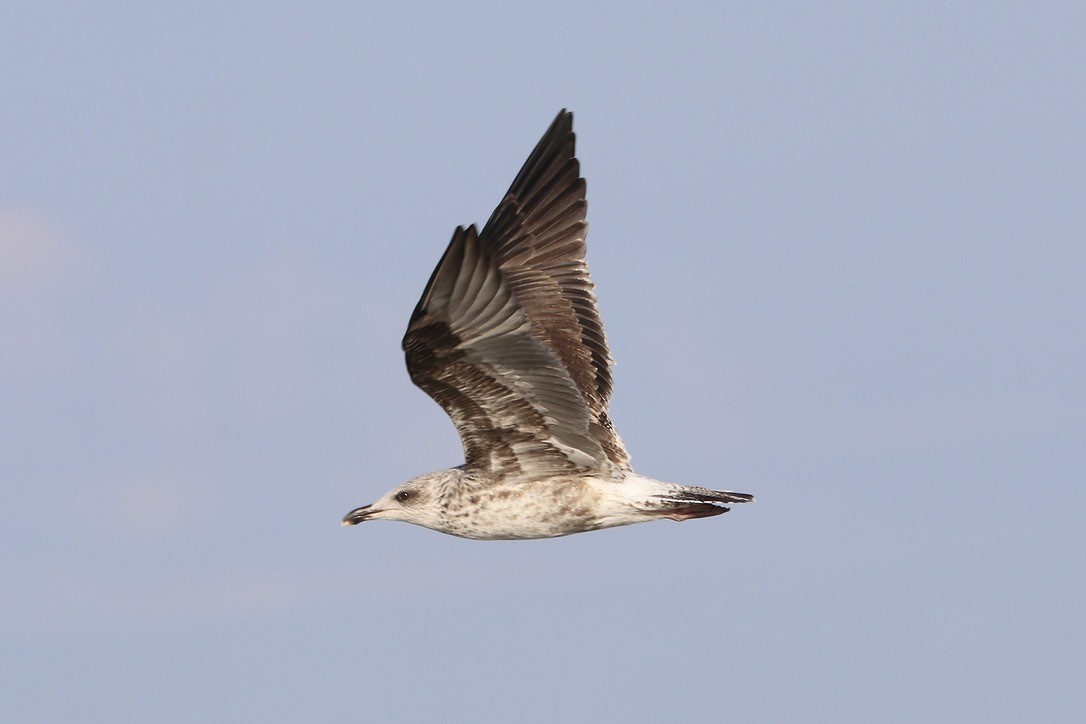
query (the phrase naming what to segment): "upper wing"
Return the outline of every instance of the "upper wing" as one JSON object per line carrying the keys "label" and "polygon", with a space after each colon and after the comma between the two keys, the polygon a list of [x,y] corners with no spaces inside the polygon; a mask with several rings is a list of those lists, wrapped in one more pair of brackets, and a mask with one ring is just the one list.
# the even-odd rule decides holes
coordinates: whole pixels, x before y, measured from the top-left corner
{"label": "upper wing", "polygon": [[563,110],[540,141],[480,235],[471,227],[457,230],[415,310],[403,343],[412,380],[443,406],[461,434],[469,467],[494,471],[550,472],[607,467],[629,468],[628,457],[606,414],[611,391],[610,357],[584,255],[586,188],[575,157],[571,114]]}
{"label": "upper wing", "polygon": [[575,155],[575,135],[572,130],[572,113],[564,110],[559,113],[518,174],[507,193],[481,232],[481,241],[494,258],[532,324],[532,333],[558,356],[583,397],[589,410],[591,433],[614,465],[629,470],[629,457],[607,414],[612,391],[611,358],[585,256],[586,218],[586,186]]}
{"label": "upper wing", "polygon": [[413,316],[403,341],[410,378],[446,410],[461,435],[468,467],[499,473],[552,473],[600,467],[606,458],[598,443],[589,434],[589,416],[582,397],[556,356],[531,333],[531,324],[497,268],[485,254],[473,226],[465,230],[458,227]]}

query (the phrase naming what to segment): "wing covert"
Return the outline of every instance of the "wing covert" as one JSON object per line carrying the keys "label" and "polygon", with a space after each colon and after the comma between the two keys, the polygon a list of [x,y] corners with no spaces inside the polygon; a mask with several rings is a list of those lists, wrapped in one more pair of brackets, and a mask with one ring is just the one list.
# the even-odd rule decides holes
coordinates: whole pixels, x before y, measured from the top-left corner
{"label": "wing covert", "polygon": [[412,317],[403,342],[409,373],[413,381],[446,410],[461,436],[468,468],[498,473],[548,474],[600,467],[608,458],[589,432],[589,416],[581,395],[555,355],[531,334],[531,325],[501,274],[482,248],[474,227],[458,228]]}
{"label": "wing covert", "polygon": [[482,230],[458,228],[415,309],[403,342],[411,379],[446,410],[462,437],[468,467],[496,471],[548,471],[609,467],[630,470],[629,457],[608,416],[613,366],[585,259],[586,187],[576,156],[571,112],[562,110],[541,139]]}

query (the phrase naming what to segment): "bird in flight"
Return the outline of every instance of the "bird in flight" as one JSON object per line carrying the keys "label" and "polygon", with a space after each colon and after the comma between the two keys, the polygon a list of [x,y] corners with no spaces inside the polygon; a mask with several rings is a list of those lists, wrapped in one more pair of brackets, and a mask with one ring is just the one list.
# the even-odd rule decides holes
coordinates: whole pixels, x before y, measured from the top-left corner
{"label": "bird in flight", "polygon": [[660,481],[634,473],[626,450],[608,415],[613,366],[585,257],[587,189],[576,158],[571,112],[562,110],[542,137],[483,229],[458,227],[416,306],[402,343],[411,380],[444,408],[462,438],[465,464],[421,475],[394,488],[372,504],[353,509],[343,519],[344,526],[380,519],[404,521],[463,538],[496,540],[548,538],[665,518],[680,521],[727,513],[727,504],[752,502],[754,496]]}

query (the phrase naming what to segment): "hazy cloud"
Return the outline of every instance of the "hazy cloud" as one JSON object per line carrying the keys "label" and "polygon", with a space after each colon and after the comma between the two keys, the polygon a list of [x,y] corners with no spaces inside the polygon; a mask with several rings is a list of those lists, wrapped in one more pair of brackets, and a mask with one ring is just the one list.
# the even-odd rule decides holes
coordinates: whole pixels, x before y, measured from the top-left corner
{"label": "hazy cloud", "polygon": [[73,256],[72,249],[53,225],[32,212],[0,209],[0,291],[6,295],[17,293],[27,294],[39,290],[46,285],[57,281],[70,266]]}

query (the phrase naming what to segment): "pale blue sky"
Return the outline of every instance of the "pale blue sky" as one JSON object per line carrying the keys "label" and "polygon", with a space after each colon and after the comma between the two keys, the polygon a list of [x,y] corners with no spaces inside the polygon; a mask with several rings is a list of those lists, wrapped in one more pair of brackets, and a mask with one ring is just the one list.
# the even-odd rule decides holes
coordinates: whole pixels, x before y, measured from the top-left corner
{"label": "pale blue sky", "polygon": [[[0,508],[1,718],[13,721],[536,721],[1068,721],[1086,718],[1085,536],[1086,369],[1086,10],[1072,3],[674,4],[623,3],[308,5],[7,3],[0,57]],[[440,409],[408,382],[398,344],[409,314],[456,224],[484,221],[555,112],[571,107],[589,193],[589,256],[618,367],[613,416],[641,472],[665,479],[756,493],[759,502],[711,520],[657,523],[548,541],[480,544],[381,521],[343,530],[339,517],[412,475],[460,462],[459,439]]]}

